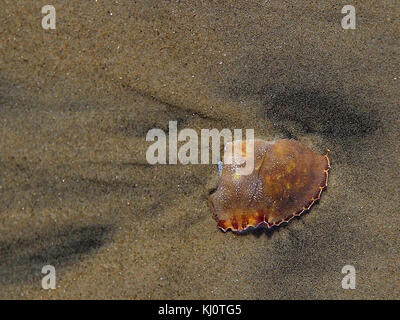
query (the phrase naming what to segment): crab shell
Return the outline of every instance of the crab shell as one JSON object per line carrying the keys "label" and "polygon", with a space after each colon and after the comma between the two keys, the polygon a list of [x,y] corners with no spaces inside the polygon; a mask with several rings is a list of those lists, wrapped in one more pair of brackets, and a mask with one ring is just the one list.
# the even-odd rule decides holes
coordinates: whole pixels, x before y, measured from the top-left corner
{"label": "crab shell", "polygon": [[230,230],[240,232],[250,227],[257,227],[264,223],[268,228],[290,221],[293,217],[301,215],[304,211],[310,209],[314,202],[320,198],[322,190],[327,186],[330,164],[327,150],[325,155],[315,153],[298,141],[284,139],[270,142],[261,140],[252,140],[251,144],[247,143],[247,147],[255,148],[249,154],[254,159],[249,159],[246,153],[246,141],[233,141],[233,148],[233,154],[228,153],[228,157],[238,152],[237,144],[241,145],[241,154],[245,161],[254,160],[254,169],[249,175],[241,175],[237,173],[237,168],[246,164],[244,163],[239,164],[234,161],[228,164],[226,160],[227,153],[225,151],[223,169],[217,189],[208,199],[219,228],[225,231]]}

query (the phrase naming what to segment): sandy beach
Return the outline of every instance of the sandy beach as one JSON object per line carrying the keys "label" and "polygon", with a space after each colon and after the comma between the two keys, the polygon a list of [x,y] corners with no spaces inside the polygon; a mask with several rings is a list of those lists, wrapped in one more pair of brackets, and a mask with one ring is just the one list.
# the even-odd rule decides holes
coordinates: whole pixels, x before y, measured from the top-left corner
{"label": "sandy beach", "polygon": [[[344,30],[341,25],[343,3],[328,1],[104,1],[52,1],[56,11],[56,30],[43,30],[41,8],[50,1],[3,0],[0,7],[0,299],[400,299],[400,114],[399,1],[354,1],[357,19],[355,30]],[[168,131],[168,121],[177,121],[179,129],[254,129],[256,138],[270,140],[285,138],[296,139],[319,154],[330,148],[331,167],[327,189],[310,211],[284,225],[268,230],[261,229],[242,235],[219,230],[208,205],[208,196],[218,183],[217,165],[151,165],[146,161],[147,132],[155,127]],[[43,265],[53,265],[57,272],[57,289],[44,291],[41,286]],[[351,264],[356,270],[356,290],[342,289],[342,267]]]}

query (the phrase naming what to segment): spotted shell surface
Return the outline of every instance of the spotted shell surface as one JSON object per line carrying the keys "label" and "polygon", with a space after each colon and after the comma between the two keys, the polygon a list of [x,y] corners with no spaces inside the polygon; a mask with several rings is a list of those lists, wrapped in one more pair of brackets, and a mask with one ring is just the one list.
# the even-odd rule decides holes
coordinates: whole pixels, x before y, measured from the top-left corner
{"label": "spotted shell surface", "polygon": [[[261,140],[254,140],[252,145],[254,149],[250,156],[254,157],[254,169],[249,175],[238,175],[236,170],[237,164],[233,163],[227,165],[225,156],[221,177],[217,189],[208,199],[219,228],[225,231],[229,230],[241,232],[250,227],[256,227],[264,223],[267,227],[276,226],[293,218],[300,215],[311,207],[315,201],[319,199],[322,191],[327,185],[330,166],[328,155],[328,148],[325,155],[317,154],[296,140],[284,139],[270,142]],[[246,141],[234,141],[232,145],[241,144],[243,157],[246,146]]]}

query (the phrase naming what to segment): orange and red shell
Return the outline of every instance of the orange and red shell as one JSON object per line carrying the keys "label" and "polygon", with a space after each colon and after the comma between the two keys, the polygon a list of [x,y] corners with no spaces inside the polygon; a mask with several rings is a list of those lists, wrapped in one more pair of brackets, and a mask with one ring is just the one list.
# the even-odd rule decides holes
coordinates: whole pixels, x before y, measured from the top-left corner
{"label": "orange and red shell", "polygon": [[[284,222],[290,221],[293,217],[301,215],[304,211],[310,209],[314,202],[320,198],[322,191],[327,185],[330,166],[328,151],[323,155],[315,153],[298,141],[285,139],[271,142],[254,139],[254,169],[250,175],[238,175],[235,170],[235,164],[224,164],[221,177],[216,191],[210,195],[209,201],[215,219],[222,230],[243,231],[250,227],[257,227],[263,223],[268,227],[277,226]],[[242,151],[246,148],[246,141],[234,141],[242,144]]]}

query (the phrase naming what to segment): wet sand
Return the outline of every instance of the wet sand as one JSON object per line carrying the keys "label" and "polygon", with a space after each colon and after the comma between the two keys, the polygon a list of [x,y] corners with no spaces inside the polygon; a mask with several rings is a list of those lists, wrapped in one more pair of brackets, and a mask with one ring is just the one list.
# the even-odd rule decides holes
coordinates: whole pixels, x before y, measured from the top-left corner
{"label": "wet sand", "polygon": [[[56,30],[43,30],[41,26],[41,8],[47,1],[5,1],[0,4],[0,137],[0,299],[69,299],[79,298],[154,299],[384,299],[400,297],[400,217],[399,140],[400,136],[399,5],[394,1],[356,1],[357,19],[356,30],[343,30],[340,24],[342,6],[328,1],[226,1],[222,3],[203,1],[175,2],[145,1],[53,1],[57,11]],[[264,139],[294,138],[321,154],[329,146],[332,165],[327,189],[311,211],[279,228],[240,235],[218,231],[207,203],[208,194],[216,187],[218,176],[215,165],[149,165],[146,160],[146,132],[154,127],[167,130],[169,120],[177,120],[179,129],[226,128],[254,128],[256,137]],[[41,290],[41,267],[46,264],[54,265],[57,271],[57,290]],[[343,265],[353,265],[357,271],[356,290],[344,290],[341,286]]]}

